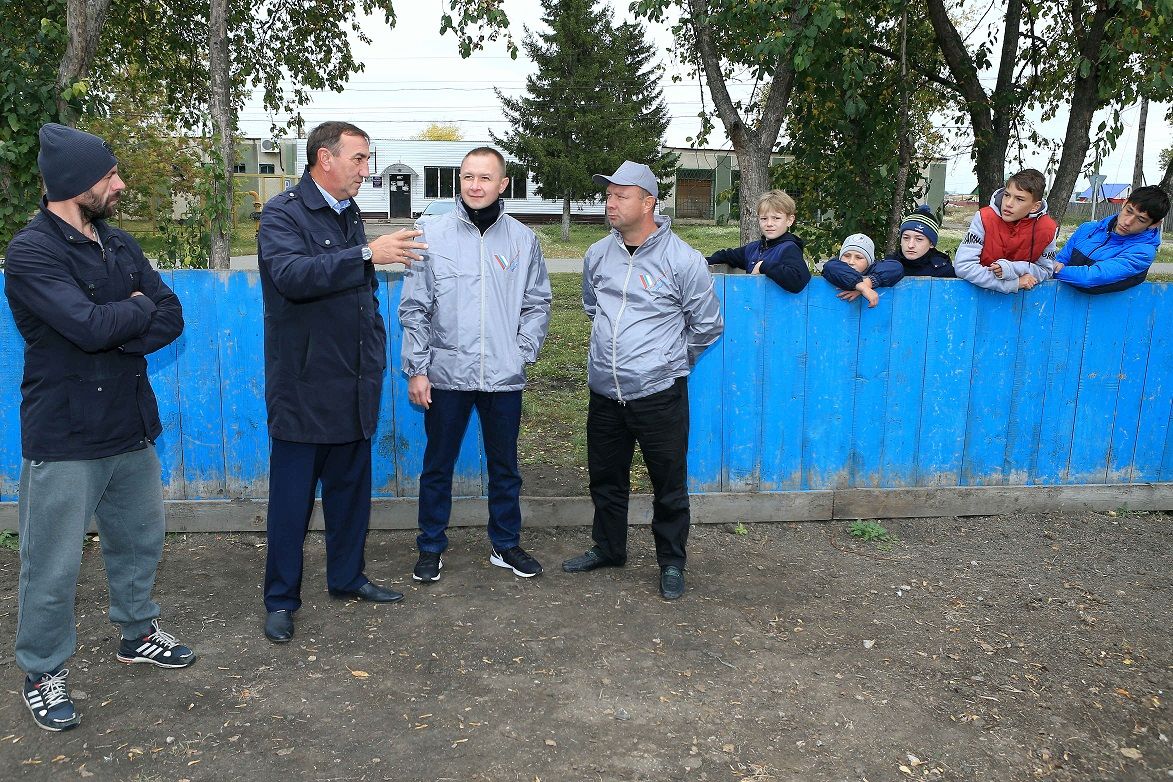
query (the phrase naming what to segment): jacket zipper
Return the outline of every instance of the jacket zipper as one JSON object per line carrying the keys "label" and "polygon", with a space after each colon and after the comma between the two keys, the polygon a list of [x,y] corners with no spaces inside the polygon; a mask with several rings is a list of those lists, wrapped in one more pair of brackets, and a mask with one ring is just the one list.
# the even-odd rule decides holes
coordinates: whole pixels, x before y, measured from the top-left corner
{"label": "jacket zipper", "polygon": [[[486,354],[485,341],[485,286],[486,268],[485,257],[486,249],[484,236],[473,222],[461,216],[461,220],[472,227],[478,235],[480,246],[479,260],[480,266],[480,317],[479,321],[480,347],[479,378],[478,384],[480,388],[485,388],[485,362]],[[494,227],[505,213],[502,208],[498,217],[486,231]]]}
{"label": "jacket zipper", "polygon": [[[634,253],[628,253],[628,267],[622,292],[621,304],[612,333],[612,372],[617,394],[617,400],[620,405],[625,405],[617,373],[617,337],[622,318],[627,302],[627,295],[630,278],[634,265]],[[627,252],[625,245],[623,252]]]}

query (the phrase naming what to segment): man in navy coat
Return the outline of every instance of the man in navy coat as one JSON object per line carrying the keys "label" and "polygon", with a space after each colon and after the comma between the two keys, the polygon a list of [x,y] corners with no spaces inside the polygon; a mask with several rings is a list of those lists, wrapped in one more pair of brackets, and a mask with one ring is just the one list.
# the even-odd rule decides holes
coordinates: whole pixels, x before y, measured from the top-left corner
{"label": "man in navy coat", "polygon": [[369,136],[355,125],[329,121],[312,130],[307,141],[308,166],[299,184],[270,200],[263,211],[258,234],[259,267],[264,304],[266,398],[271,446],[265,585],[266,637],[277,644],[289,641],[294,633],[293,616],[300,606],[304,540],[312,512],[316,487],[321,484],[327,555],[327,585],[331,596],[378,602],[397,602],[403,595],[372,583],[364,573],[364,551],[370,513],[371,477],[371,440],[376,428],[381,388],[386,364],[386,336],[377,298],[376,264],[407,263],[420,258],[413,251],[427,246],[414,241],[420,232],[405,229],[367,242],[360,211],[353,201],[369,171]]}

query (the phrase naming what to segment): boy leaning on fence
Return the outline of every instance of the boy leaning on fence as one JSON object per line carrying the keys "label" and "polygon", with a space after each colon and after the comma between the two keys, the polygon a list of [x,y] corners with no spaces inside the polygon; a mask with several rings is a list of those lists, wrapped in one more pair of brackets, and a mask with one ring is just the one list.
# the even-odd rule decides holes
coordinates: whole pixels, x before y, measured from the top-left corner
{"label": "boy leaning on fence", "polygon": [[726,264],[750,274],[763,274],[789,292],[800,293],[810,281],[812,275],[803,256],[804,242],[790,231],[797,215],[795,201],[784,191],[775,189],[765,192],[758,200],[758,221],[763,237],[740,247],[723,249],[707,257],[708,264]]}
{"label": "boy leaning on fence", "polygon": [[972,220],[966,236],[958,249],[954,264],[957,276],[983,288],[1005,293],[1012,293],[1029,289],[1053,276],[1058,225],[1047,213],[1047,204],[1044,198],[1045,179],[1042,173],[1034,169],[1024,169],[1009,178],[1004,187],[995,192],[989,205],[979,210]]}
{"label": "boy leaning on fence", "polygon": [[1118,214],[1081,224],[1056,256],[1056,279],[1092,294],[1098,294],[1125,290],[1141,283],[1147,276],[1161,242],[1160,225],[1169,212],[1170,198],[1159,186],[1140,187],[1132,193]]}

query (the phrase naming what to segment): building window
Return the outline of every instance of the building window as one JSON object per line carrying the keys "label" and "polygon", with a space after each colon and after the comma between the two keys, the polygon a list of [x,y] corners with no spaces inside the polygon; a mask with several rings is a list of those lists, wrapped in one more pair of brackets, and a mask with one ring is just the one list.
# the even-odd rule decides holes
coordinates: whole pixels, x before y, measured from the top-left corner
{"label": "building window", "polygon": [[459,189],[456,184],[459,173],[459,167],[430,167],[424,166],[425,198],[435,199],[440,198],[453,198]]}
{"label": "building window", "polygon": [[247,167],[245,163],[235,163],[233,167],[233,173],[247,173]]}
{"label": "building window", "polygon": [[259,174],[275,174],[275,164],[267,164],[263,163],[259,165]]}
{"label": "building window", "polygon": [[509,185],[502,194],[502,198],[515,199],[525,199],[527,196],[527,182],[528,172],[526,168],[518,163],[512,162],[508,162],[506,166],[506,171],[509,178]]}

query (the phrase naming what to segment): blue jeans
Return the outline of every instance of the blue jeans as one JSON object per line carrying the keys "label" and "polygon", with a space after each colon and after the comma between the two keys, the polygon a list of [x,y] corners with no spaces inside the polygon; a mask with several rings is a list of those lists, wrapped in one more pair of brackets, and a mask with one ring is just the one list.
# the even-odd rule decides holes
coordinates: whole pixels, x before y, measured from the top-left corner
{"label": "blue jeans", "polygon": [[421,552],[442,553],[448,546],[447,529],[451,510],[453,470],[473,407],[477,408],[488,466],[488,535],[493,548],[499,552],[518,545],[520,540],[521,516],[519,500],[522,482],[517,459],[517,441],[520,424],[522,391],[494,392],[442,390],[433,387],[431,407],[425,411],[425,430],[427,438],[420,484],[417,545]]}
{"label": "blue jeans", "polygon": [[150,632],[152,620],[159,616],[159,608],[151,596],[166,534],[160,464],[153,445],[142,449],[99,459],[49,462],[22,461],[19,494],[20,573],[15,654],[18,666],[32,676],[57,670],[76,650],[75,601],[85,531],[92,516],[96,516],[110,599],[109,619],[122,628],[123,637],[137,638]]}

